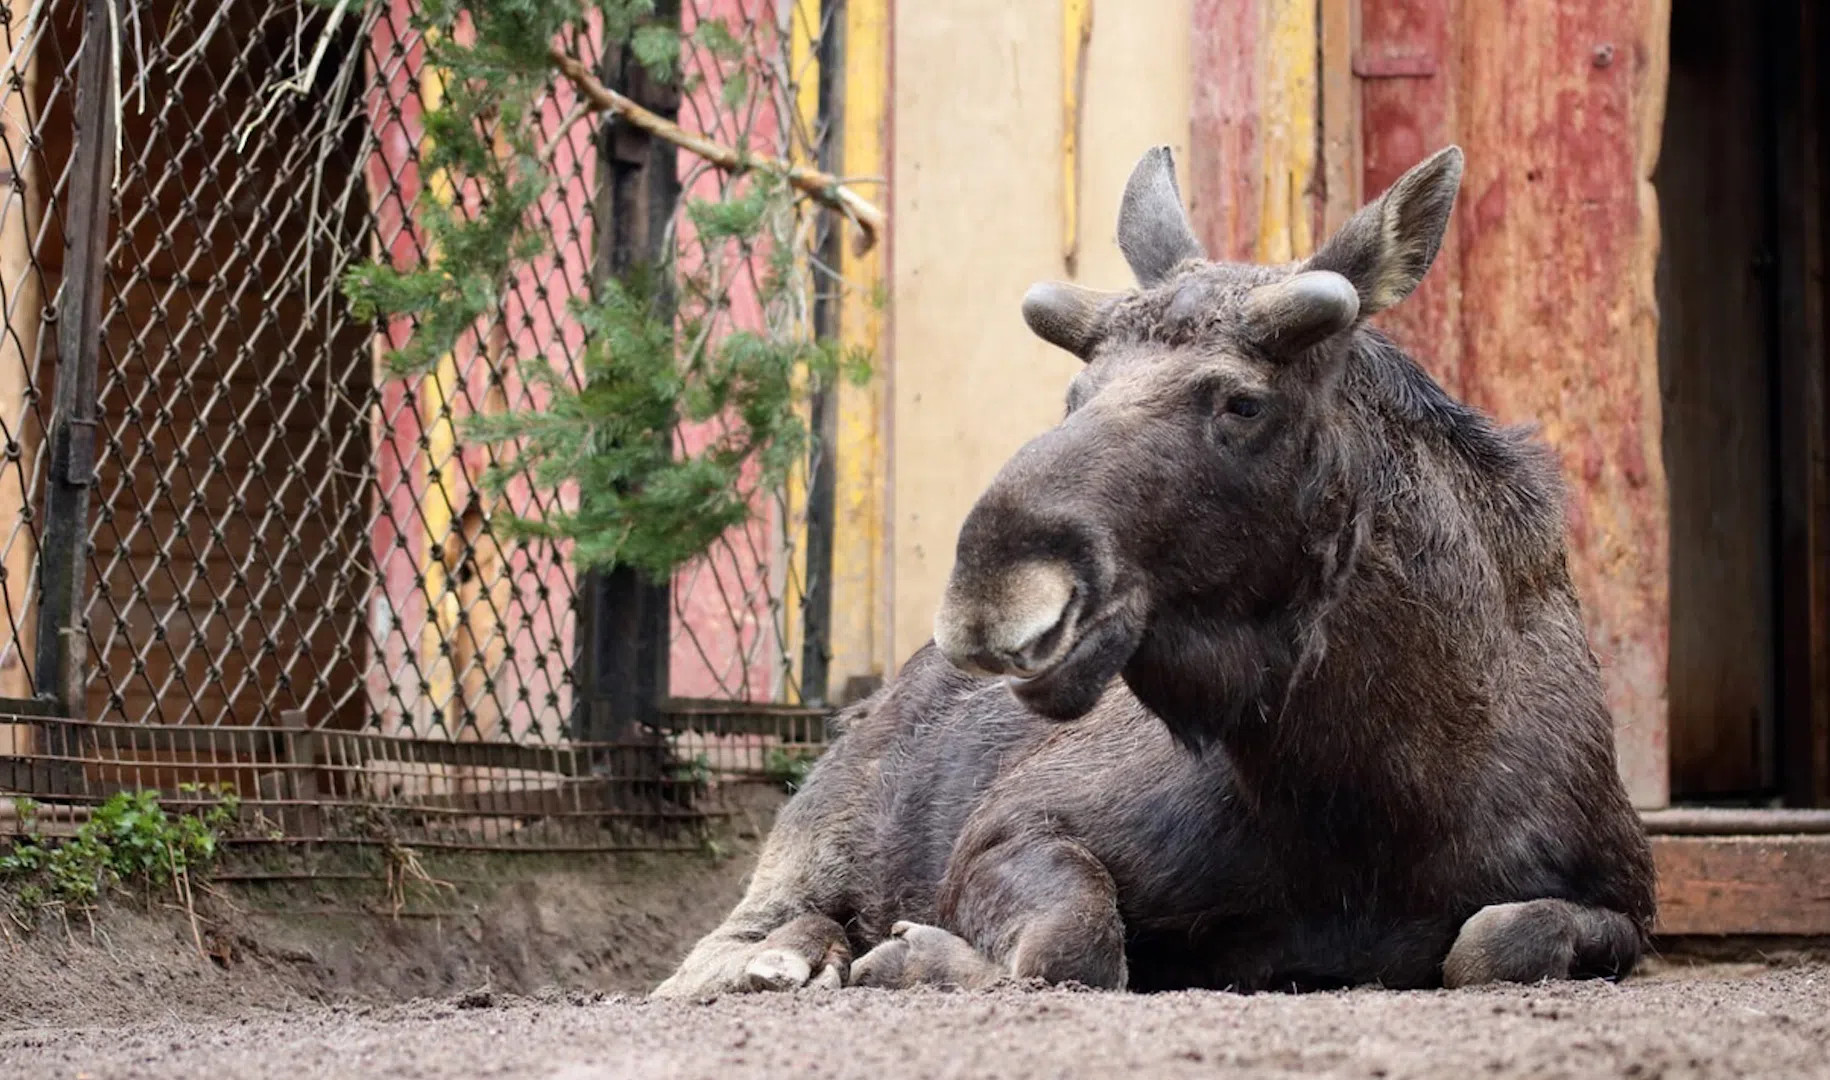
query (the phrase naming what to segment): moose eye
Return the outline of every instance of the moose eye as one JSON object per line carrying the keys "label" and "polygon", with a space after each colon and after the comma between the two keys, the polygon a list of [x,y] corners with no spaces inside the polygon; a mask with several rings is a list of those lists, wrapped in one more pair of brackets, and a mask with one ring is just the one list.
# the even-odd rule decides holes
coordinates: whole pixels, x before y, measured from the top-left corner
{"label": "moose eye", "polygon": [[1231,415],[1247,419],[1258,417],[1262,410],[1262,403],[1259,398],[1243,395],[1234,395],[1228,399],[1225,405],[1225,412]]}

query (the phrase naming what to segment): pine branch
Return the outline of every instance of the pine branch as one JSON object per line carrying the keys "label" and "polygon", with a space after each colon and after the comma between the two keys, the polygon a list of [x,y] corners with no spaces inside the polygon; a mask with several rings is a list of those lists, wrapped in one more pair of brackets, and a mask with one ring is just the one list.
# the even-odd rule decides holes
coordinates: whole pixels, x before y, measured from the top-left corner
{"label": "pine branch", "polygon": [[854,221],[860,230],[853,249],[860,255],[872,247],[885,224],[884,212],[827,172],[796,165],[764,155],[749,154],[689,131],[645,108],[599,81],[582,62],[556,47],[548,51],[551,62],[572,83],[596,112],[609,111],[647,133],[687,150],[729,172],[761,171],[778,175],[807,196]]}

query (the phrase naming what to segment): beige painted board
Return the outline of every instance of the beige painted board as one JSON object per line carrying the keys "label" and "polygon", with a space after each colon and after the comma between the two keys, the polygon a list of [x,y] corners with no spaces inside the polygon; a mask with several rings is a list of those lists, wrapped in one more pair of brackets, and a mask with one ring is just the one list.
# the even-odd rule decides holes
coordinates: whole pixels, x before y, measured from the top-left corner
{"label": "beige painted board", "polygon": [[[994,6],[962,0],[897,5],[894,38],[893,246],[891,279],[894,308],[891,439],[893,656],[897,665],[926,641],[952,559],[957,530],[978,494],[1015,449],[1059,420],[1076,360],[1033,339],[1018,314],[1021,295],[1035,280],[1062,277],[1062,6],[1059,0],[1011,0]],[[1131,282],[1112,237],[1121,185],[1138,157],[1149,145],[1170,144],[1185,161],[1190,97],[1190,0],[1095,0],[1082,117],[1080,282],[1097,287],[1123,287]]]}

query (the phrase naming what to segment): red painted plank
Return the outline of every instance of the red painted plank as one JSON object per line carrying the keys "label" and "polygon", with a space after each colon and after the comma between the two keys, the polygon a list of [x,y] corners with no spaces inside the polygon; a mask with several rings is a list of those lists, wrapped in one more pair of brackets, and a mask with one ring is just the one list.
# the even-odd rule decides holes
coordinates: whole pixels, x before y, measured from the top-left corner
{"label": "red painted plank", "polygon": [[[1668,520],[1662,459],[1654,269],[1658,245],[1656,204],[1650,184],[1663,110],[1665,12],[1657,0],[1460,5],[1454,30],[1453,101],[1444,114],[1468,153],[1468,168],[1448,256],[1455,273],[1441,277],[1429,317],[1447,317],[1455,332],[1460,389],[1467,399],[1508,422],[1537,422],[1558,449],[1568,483],[1573,577],[1585,605],[1592,645],[1603,665],[1627,784],[1640,805],[1661,805],[1667,793],[1666,737]],[[1403,92],[1426,84],[1410,80],[1386,83],[1386,101]],[[1385,154],[1402,136],[1387,135]]]}
{"label": "red painted plank", "polygon": [[1193,77],[1188,197],[1192,221],[1211,258],[1246,261],[1253,258],[1258,233],[1260,156],[1259,137],[1259,54],[1260,0],[1194,0]]}
{"label": "red painted plank", "polygon": [[[1663,109],[1665,9],[1659,0],[1543,0],[1481,4],[1436,0],[1360,0],[1360,39],[1353,53],[1359,92],[1364,196],[1374,197],[1427,154],[1453,141],[1465,147],[1469,170],[1448,243],[1417,294],[1378,320],[1451,390],[1508,423],[1538,423],[1560,454],[1570,490],[1571,564],[1617,722],[1623,773],[1637,804],[1657,807],[1666,801],[1667,514],[1662,466],[1653,270],[1657,249],[1657,215],[1649,182]],[[1216,258],[1250,258],[1257,238],[1262,53],[1260,0],[1196,0],[1190,182],[1196,229]]]}
{"label": "red painted plank", "polygon": [[[1356,73],[1361,77],[1363,189],[1367,198],[1375,197],[1418,161],[1458,138],[1454,126],[1454,57],[1449,51],[1449,0],[1362,0],[1360,40],[1355,59]],[[1456,259],[1440,258],[1415,295],[1378,320],[1454,393],[1463,391],[1460,342],[1455,330],[1459,304]]]}

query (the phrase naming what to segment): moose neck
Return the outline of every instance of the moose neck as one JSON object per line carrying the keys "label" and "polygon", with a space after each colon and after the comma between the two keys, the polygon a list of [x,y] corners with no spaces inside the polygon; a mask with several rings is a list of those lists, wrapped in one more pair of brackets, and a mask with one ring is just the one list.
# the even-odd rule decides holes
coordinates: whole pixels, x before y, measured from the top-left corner
{"label": "moose neck", "polygon": [[1133,692],[1185,743],[1197,749],[1217,744],[1233,759],[1243,788],[1263,795],[1367,807],[1386,819],[1456,804],[1444,795],[1474,780],[1455,764],[1468,759],[1450,750],[1484,742],[1507,704],[1496,682],[1518,633],[1511,620],[1521,606],[1573,611],[1561,543],[1555,479],[1529,446],[1454,400],[1384,338],[1367,331],[1357,337],[1342,384],[1343,408],[1331,436],[1342,440],[1339,454],[1324,455],[1341,474],[1327,479],[1348,495],[1332,521],[1320,523],[1288,594],[1249,617],[1198,597],[1161,614],[1124,675]]}
{"label": "moose neck", "polygon": [[1444,805],[1445,790],[1463,782],[1442,748],[1485,740],[1492,715],[1473,655],[1460,651],[1454,639],[1414,626],[1395,632],[1389,616],[1420,601],[1381,588],[1378,597],[1347,595],[1314,626],[1290,616],[1249,624],[1187,621],[1173,627],[1160,625],[1126,671],[1127,684],[1182,742],[1201,754],[1222,750],[1230,757],[1242,788],[1260,798],[1312,805],[1318,797],[1329,804],[1360,807],[1388,820]]}

